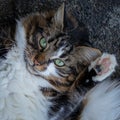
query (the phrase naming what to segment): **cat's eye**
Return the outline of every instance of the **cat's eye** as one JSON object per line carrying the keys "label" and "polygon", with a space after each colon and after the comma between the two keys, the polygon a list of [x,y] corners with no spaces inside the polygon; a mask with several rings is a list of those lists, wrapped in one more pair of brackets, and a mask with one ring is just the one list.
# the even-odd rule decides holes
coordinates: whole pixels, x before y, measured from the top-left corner
{"label": "cat's eye", "polygon": [[59,59],[54,59],[54,64],[59,67],[63,67],[65,64],[62,60],[58,58]]}
{"label": "cat's eye", "polygon": [[45,37],[41,38],[39,42],[40,45],[44,50],[47,46],[47,42],[45,38],[43,38]]}

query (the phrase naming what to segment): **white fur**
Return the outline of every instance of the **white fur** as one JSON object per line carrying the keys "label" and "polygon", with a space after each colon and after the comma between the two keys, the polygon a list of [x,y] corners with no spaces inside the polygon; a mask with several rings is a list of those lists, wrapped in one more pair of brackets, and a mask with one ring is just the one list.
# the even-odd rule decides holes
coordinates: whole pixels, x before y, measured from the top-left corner
{"label": "white fur", "polygon": [[51,57],[51,59],[55,59],[58,58],[63,54],[64,50],[62,49],[65,47],[61,47],[58,51],[55,52],[54,56]]}
{"label": "white fur", "polygon": [[59,77],[59,76],[56,71],[58,70],[56,69],[54,63],[50,63],[47,67],[48,68],[44,71],[39,73],[42,74],[40,75],[46,76],[55,75],[53,76]]}
{"label": "white fur", "polygon": [[25,36],[24,32],[25,32],[21,22],[18,22],[17,30],[16,35],[17,47],[14,46],[9,52],[7,55],[7,59],[3,61],[4,60],[0,60],[1,61],[0,64],[1,68],[0,66],[0,120],[48,120],[48,116],[47,114],[50,104],[47,100],[42,94],[39,89],[40,89],[40,86],[50,86],[50,84],[42,78],[32,75],[26,70],[24,59],[23,57],[25,45],[26,45],[25,40]]}
{"label": "white fur", "polygon": [[[16,43],[17,41],[17,46],[19,50],[19,53],[20,51],[22,55],[23,53],[26,46],[26,43],[25,36],[26,38],[25,34],[24,27],[23,27],[21,22],[19,21],[17,21],[16,33],[15,37]],[[20,57],[22,58],[23,56]]]}
{"label": "white fur", "polygon": [[103,81],[105,82],[101,83],[94,88],[87,94],[85,99],[87,100],[87,103],[84,109],[82,114],[82,118],[79,120],[120,120],[120,83],[119,83],[116,81],[112,82],[108,81]]}
{"label": "white fur", "polygon": [[96,66],[98,61],[100,62],[105,58],[110,58],[111,65],[109,67],[109,71],[101,75],[97,75],[91,79],[93,79],[93,81],[102,81],[109,76],[115,71],[115,67],[117,66],[117,62],[115,56],[111,54],[105,53],[103,53],[103,55],[94,61],[90,63],[92,64],[89,66],[89,71]]}
{"label": "white fur", "polygon": [[[57,74],[57,70],[54,63],[50,63],[47,67],[47,69],[45,71],[41,72],[38,73],[43,76],[48,76],[52,75],[56,77],[61,77]],[[60,57],[61,54],[62,56],[63,50],[64,47],[62,47],[57,51],[55,53],[51,58],[52,59],[50,60],[55,59]]]}

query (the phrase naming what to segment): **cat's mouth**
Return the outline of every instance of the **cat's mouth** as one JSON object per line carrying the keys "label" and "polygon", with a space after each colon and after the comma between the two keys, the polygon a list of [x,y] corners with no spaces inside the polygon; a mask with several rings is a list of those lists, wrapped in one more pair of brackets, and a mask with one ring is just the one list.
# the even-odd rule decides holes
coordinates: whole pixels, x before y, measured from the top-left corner
{"label": "cat's mouth", "polygon": [[33,68],[36,70],[41,71],[45,71],[47,68],[47,64],[44,64],[40,65],[33,65]]}

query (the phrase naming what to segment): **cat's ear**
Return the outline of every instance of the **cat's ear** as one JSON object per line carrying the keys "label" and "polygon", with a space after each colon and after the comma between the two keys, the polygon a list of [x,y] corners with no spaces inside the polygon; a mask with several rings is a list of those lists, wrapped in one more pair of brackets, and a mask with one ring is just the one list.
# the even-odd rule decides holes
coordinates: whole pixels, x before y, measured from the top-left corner
{"label": "cat's ear", "polygon": [[56,29],[61,30],[63,30],[64,26],[64,16],[65,8],[65,4],[63,3],[58,9],[54,15],[53,19],[52,19]]}
{"label": "cat's ear", "polygon": [[102,81],[112,74],[115,70],[116,65],[117,67],[117,62],[116,58],[113,54],[103,53],[102,56],[98,57],[95,61],[91,62],[90,66],[88,68],[89,71],[94,70],[96,72],[96,76],[94,76],[92,77],[93,81],[98,82]]}
{"label": "cat's ear", "polygon": [[82,46],[78,46],[80,47],[76,47],[76,53],[78,57],[77,57],[79,61],[83,63],[84,65],[88,65],[89,64],[98,57],[101,56],[101,51],[98,49],[90,47]]}

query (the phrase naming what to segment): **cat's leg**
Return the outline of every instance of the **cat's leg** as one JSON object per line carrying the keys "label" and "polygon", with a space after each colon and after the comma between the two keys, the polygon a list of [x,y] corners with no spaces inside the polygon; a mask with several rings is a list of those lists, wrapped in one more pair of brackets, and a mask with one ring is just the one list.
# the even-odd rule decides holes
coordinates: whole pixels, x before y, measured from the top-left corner
{"label": "cat's leg", "polygon": [[96,72],[96,76],[93,76],[92,79],[93,81],[98,82],[102,81],[109,76],[115,71],[115,68],[117,64],[115,56],[111,54],[105,53],[103,53],[101,57],[97,58],[95,61],[91,62],[91,63],[88,69],[89,71],[94,70]]}
{"label": "cat's leg", "polygon": [[91,90],[88,92],[84,98],[83,103],[84,107],[82,112],[80,116],[81,118],[78,120],[120,120],[120,79],[116,80],[117,79],[112,80],[112,81],[108,79],[109,80],[106,80],[96,86]]}
{"label": "cat's leg", "polygon": [[103,81],[103,82],[98,84],[93,88],[89,91],[87,93],[84,98],[82,102],[83,106],[83,110],[81,114],[80,115],[80,119],[78,120],[119,120],[120,118],[120,106],[119,108],[120,102],[120,83],[120,79],[118,80],[111,81],[111,78],[110,80],[108,79],[104,81],[103,80],[112,74],[115,70],[115,68],[117,64],[115,56],[107,53],[103,53],[103,55],[95,60],[96,61],[93,61],[89,67],[89,71],[94,70],[96,73],[96,75],[92,77],[92,80],[96,82],[98,82]]}

